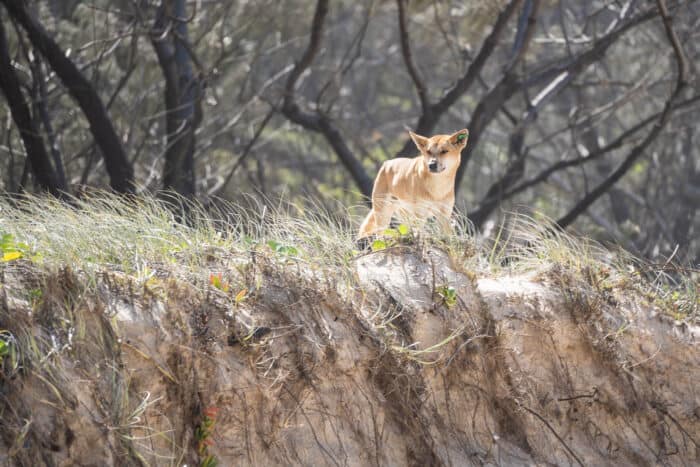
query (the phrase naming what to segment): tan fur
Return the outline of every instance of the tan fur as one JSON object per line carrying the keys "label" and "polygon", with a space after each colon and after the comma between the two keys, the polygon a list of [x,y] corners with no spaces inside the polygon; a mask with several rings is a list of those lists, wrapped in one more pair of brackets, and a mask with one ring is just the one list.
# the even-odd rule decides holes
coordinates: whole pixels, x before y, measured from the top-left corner
{"label": "tan fur", "polygon": [[[443,228],[449,231],[451,229],[449,221],[455,202],[454,185],[455,178],[461,159],[461,151],[467,144],[468,130],[464,129],[450,135],[438,135],[428,138],[409,132],[411,137],[422,154],[414,158],[398,158],[384,162],[377,175],[372,192],[372,208],[360,227],[358,239],[379,233],[388,228],[393,215],[397,214],[404,220],[423,221],[430,217],[435,217]],[[430,172],[428,165],[431,159],[436,160],[441,171],[437,173]],[[464,136],[460,141],[460,134]]]}

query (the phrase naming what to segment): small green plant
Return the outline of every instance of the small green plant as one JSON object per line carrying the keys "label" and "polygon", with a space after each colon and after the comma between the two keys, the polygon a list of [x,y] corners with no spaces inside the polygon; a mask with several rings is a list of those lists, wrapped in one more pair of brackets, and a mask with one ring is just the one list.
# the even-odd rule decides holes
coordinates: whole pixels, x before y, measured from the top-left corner
{"label": "small green plant", "polygon": [[401,224],[395,228],[391,228],[385,229],[382,233],[382,238],[375,239],[372,243],[371,246],[372,251],[380,251],[393,246],[399,243],[406,243],[411,239],[410,228],[405,224]]}
{"label": "small green plant", "polygon": [[371,247],[372,251],[380,251],[386,249],[388,245],[386,241],[381,239],[377,239],[372,242]]}
{"label": "small green plant", "polygon": [[457,302],[458,296],[455,288],[446,284],[441,286],[437,290],[438,295],[441,297],[442,301],[448,308],[452,308]]}
{"label": "small green plant", "polygon": [[29,246],[15,240],[12,234],[0,232],[0,256],[2,262],[8,262],[22,258],[29,250]]}
{"label": "small green plant", "polygon": [[32,306],[34,308],[39,304],[40,304],[43,298],[43,290],[40,288],[33,288],[28,291],[28,293],[29,299]]}
{"label": "small green plant", "polygon": [[17,350],[14,336],[9,332],[5,330],[0,330],[0,375],[8,376],[7,370],[11,373],[17,370],[19,364],[17,356]]}
{"label": "small green plant", "polygon": [[6,340],[0,338],[0,358],[3,358],[9,355],[10,351],[10,346],[9,342],[5,341]]}
{"label": "small green plant", "polygon": [[244,288],[236,294],[235,299],[234,299],[236,304],[238,304],[242,302],[247,298],[248,294],[248,289]]}
{"label": "small green plant", "polygon": [[216,422],[216,417],[219,409],[215,407],[209,407],[204,410],[201,424],[195,429],[195,436],[198,443],[197,447],[199,456],[201,457],[200,467],[215,467],[219,464],[215,456],[209,452],[209,447],[214,444],[211,438],[213,434]]}
{"label": "small green plant", "polygon": [[683,321],[688,318],[693,316],[697,316],[698,311],[700,311],[700,295],[698,295],[697,289],[694,290],[687,285],[685,289],[676,290],[672,290],[660,295],[655,301],[664,311],[667,314],[677,321]]}
{"label": "small green plant", "polygon": [[228,282],[223,279],[222,273],[215,274],[211,272],[209,279],[210,284],[217,289],[223,291],[224,293],[228,293],[230,286]]}
{"label": "small green plant", "polygon": [[273,251],[278,254],[285,256],[295,257],[299,256],[299,252],[297,248],[293,246],[280,243],[274,240],[269,240],[267,243],[268,247]]}
{"label": "small green plant", "polygon": [[410,232],[410,228],[405,224],[400,224],[396,229],[401,237],[405,237],[409,236]]}

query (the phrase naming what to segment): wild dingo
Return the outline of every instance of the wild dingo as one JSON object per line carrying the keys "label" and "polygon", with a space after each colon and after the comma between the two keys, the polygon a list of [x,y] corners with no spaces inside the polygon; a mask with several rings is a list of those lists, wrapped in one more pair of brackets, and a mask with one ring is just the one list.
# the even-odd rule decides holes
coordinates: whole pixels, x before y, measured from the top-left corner
{"label": "wild dingo", "polygon": [[358,239],[379,233],[388,228],[393,214],[397,213],[400,217],[423,221],[430,217],[435,217],[441,226],[448,231],[451,229],[450,220],[455,201],[454,184],[455,178],[461,159],[461,151],[466,146],[469,133],[467,129],[462,129],[451,135],[436,135],[428,138],[409,132],[421,155],[414,158],[396,158],[384,162],[377,175],[372,192],[372,208],[359,229]]}

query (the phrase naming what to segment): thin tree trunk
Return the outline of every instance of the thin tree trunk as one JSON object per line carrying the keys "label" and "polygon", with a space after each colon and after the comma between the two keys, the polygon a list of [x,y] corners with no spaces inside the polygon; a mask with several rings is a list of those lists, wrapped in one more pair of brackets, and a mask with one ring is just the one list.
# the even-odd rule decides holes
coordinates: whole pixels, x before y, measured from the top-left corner
{"label": "thin tree trunk", "polygon": [[0,0],[10,14],[25,30],[31,43],[43,56],[81,108],[87,120],[96,143],[101,151],[110,180],[111,187],[118,192],[133,192],[134,188],[133,177],[133,169],[126,156],[122,145],[103,104],[94,88],[91,84],[37,21],[27,11],[23,0]]}
{"label": "thin tree trunk", "polygon": [[38,131],[36,123],[32,117],[29,107],[25,101],[19,82],[11,63],[4,27],[0,20],[0,87],[7,100],[14,123],[18,127],[34,177],[38,186],[56,196],[60,195],[61,191],[65,191],[66,187],[60,184],[45,148],[43,140]]}
{"label": "thin tree trunk", "polygon": [[57,177],[60,185],[64,187],[68,186],[63,162],[52,124],[48,109],[48,95],[43,70],[43,66],[39,57],[36,55],[30,64],[33,71],[33,77],[35,81],[34,111],[41,119],[46,135],[50,153],[52,158]]}
{"label": "thin tree trunk", "polygon": [[192,59],[187,48],[187,33],[185,0],[163,0],[159,8],[152,35],[152,41],[165,81],[165,96],[167,143],[163,176],[163,187],[167,190],[172,190],[186,198],[193,198],[196,193],[196,180],[194,167],[195,131],[201,119],[201,110],[200,106],[201,90],[200,82],[193,72]]}

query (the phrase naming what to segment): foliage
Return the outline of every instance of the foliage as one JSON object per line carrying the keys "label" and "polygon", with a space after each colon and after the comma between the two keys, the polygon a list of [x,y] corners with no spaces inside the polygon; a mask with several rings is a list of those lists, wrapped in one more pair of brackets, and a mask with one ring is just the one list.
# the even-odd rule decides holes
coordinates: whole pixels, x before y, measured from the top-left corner
{"label": "foliage", "polygon": [[234,299],[236,304],[238,304],[242,302],[247,298],[248,294],[248,289],[243,288],[245,289],[243,289],[237,293]]}
{"label": "foliage", "polygon": [[0,376],[7,377],[17,370],[19,363],[17,352],[17,346],[15,337],[7,330],[0,329]]}
{"label": "foliage", "polygon": [[[41,267],[54,268],[67,264],[94,277],[106,268],[142,277],[157,290],[153,267],[167,268],[176,276],[196,281],[206,276],[210,286],[228,295],[234,304],[241,305],[259,292],[257,279],[241,282],[235,277],[212,271],[212,258],[228,258],[228,266],[218,269],[243,272],[237,264],[250,260],[251,254],[266,256],[299,265],[308,271],[333,271],[338,287],[354,287],[353,259],[360,253],[355,248],[355,231],[343,219],[354,218],[350,210],[341,215],[325,214],[315,204],[303,205],[279,202],[275,208],[260,205],[247,209],[225,203],[208,212],[193,203],[189,208],[192,221],[186,224],[176,222],[169,206],[152,198],[126,199],[107,193],[94,194],[68,204],[49,198],[27,196],[11,203],[0,201],[4,220],[3,251],[16,250],[32,257],[31,250],[41,251]],[[698,317],[697,273],[692,271],[651,274],[657,269],[640,265],[630,255],[620,251],[613,253],[594,242],[574,237],[553,227],[545,217],[535,218],[518,215],[508,224],[503,224],[494,240],[476,241],[466,220],[457,218],[457,233],[446,238],[430,235],[420,238],[420,245],[431,244],[446,250],[468,275],[518,273],[561,267],[583,277],[599,291],[626,288],[643,291],[671,315],[691,321]],[[406,225],[402,224],[385,232],[370,245],[375,253],[398,246],[412,248],[419,236]],[[447,307],[453,306],[459,298],[447,283],[435,290]],[[37,305],[43,300],[41,289],[31,288],[28,300]]]}
{"label": "foliage", "polygon": [[8,262],[22,258],[29,250],[29,246],[26,244],[15,240],[12,234],[6,233],[0,231],[0,258],[2,262]]}
{"label": "foliage", "polygon": [[221,273],[215,274],[211,273],[209,277],[209,281],[212,286],[221,291],[225,293],[228,293],[230,286],[228,282],[224,280]]}
{"label": "foliage", "polygon": [[373,240],[370,246],[372,251],[380,251],[396,245],[410,243],[413,239],[409,226],[405,224],[401,224],[394,228],[385,229],[380,237]]}
{"label": "foliage", "polygon": [[11,351],[11,345],[7,339],[6,341],[2,334],[2,331],[0,331],[0,358],[3,358],[9,355]]}
{"label": "foliage", "polygon": [[458,300],[458,296],[455,288],[451,286],[446,284],[439,287],[437,290],[438,295],[440,296],[444,304],[449,308],[454,307]]}
{"label": "foliage", "polygon": [[290,245],[286,245],[278,242],[274,240],[268,240],[267,245],[272,251],[280,255],[294,257],[299,255],[299,250],[295,247]]}
{"label": "foliage", "polygon": [[195,429],[195,438],[198,444],[197,451],[201,459],[200,463],[200,467],[216,467],[218,462],[213,454],[209,453],[209,447],[213,445],[213,441],[212,436],[214,432],[216,423],[216,417],[219,410],[215,407],[208,407],[203,412],[201,424]]}

